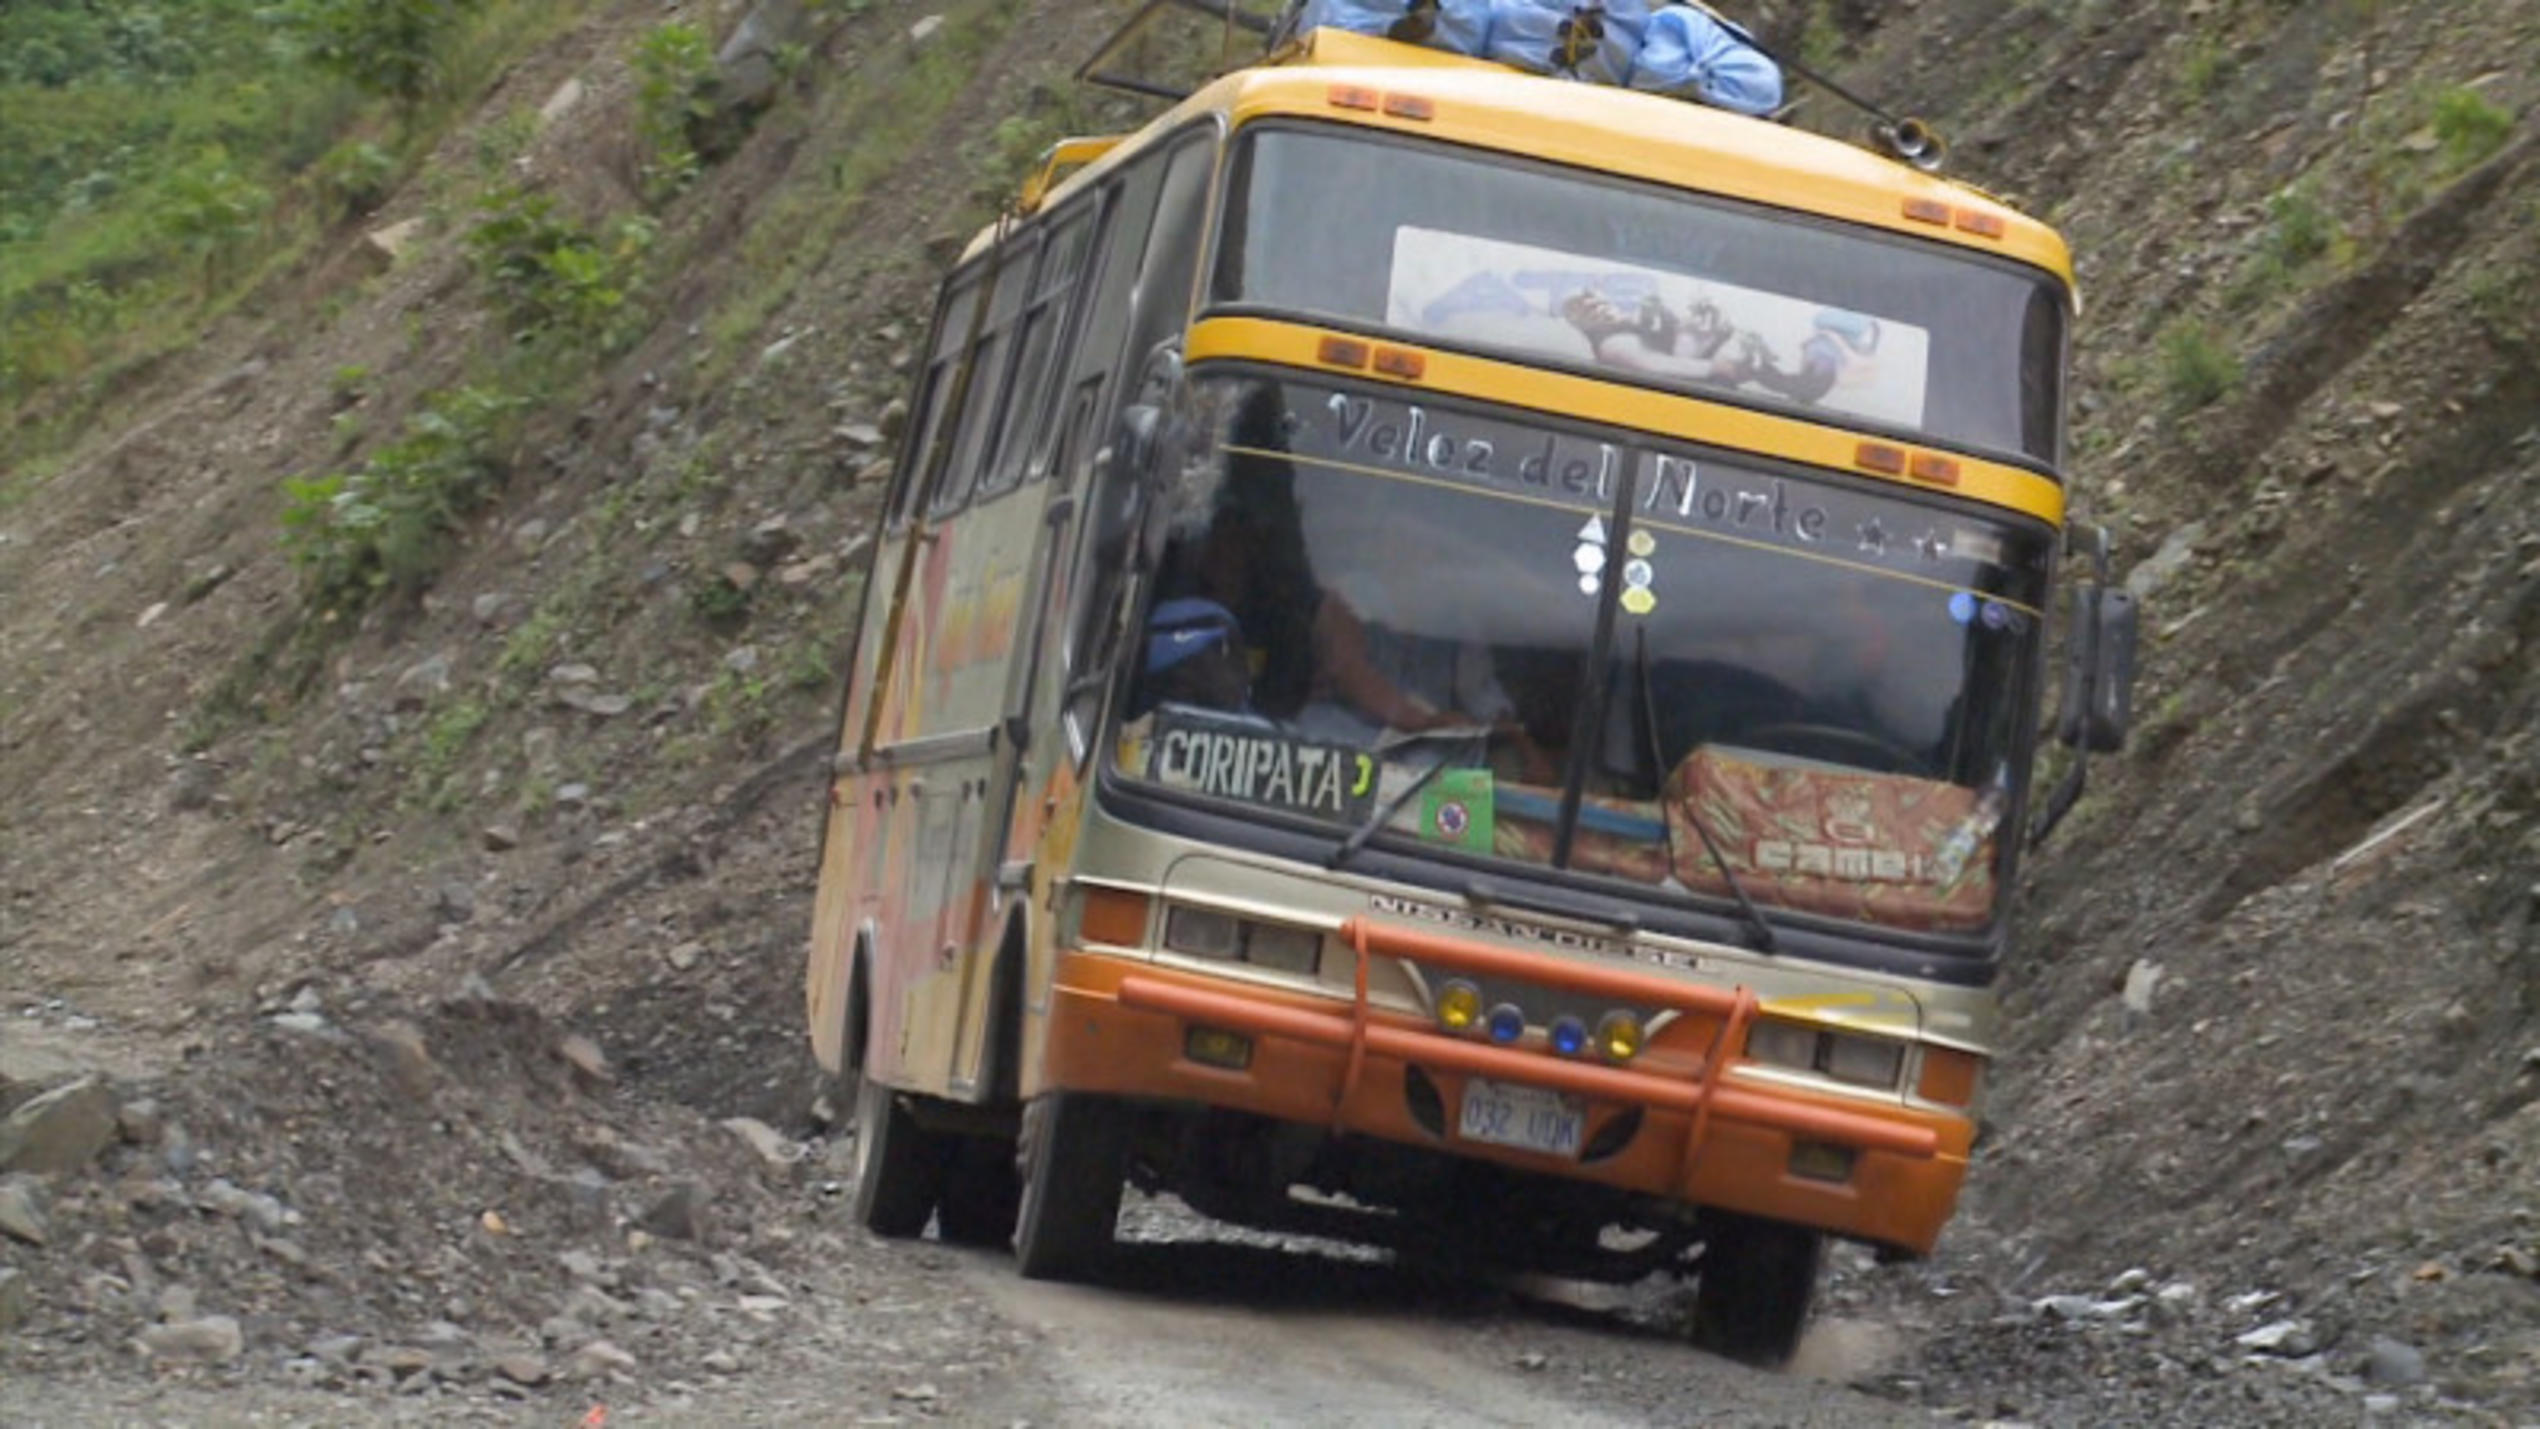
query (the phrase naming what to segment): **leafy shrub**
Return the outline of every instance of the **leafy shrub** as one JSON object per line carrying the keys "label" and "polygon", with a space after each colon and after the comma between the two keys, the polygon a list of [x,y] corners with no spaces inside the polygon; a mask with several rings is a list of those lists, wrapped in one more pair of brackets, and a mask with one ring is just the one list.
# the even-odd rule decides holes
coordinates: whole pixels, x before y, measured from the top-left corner
{"label": "leafy shrub", "polygon": [[388,197],[398,172],[397,160],[379,145],[361,140],[346,140],[326,152],[313,166],[312,177],[322,198],[339,216],[350,217],[368,214]]}
{"label": "leafy shrub", "polygon": [[621,219],[605,234],[597,234],[558,212],[548,195],[510,186],[486,196],[482,218],[465,238],[472,261],[510,326],[515,341],[528,342],[552,335],[583,339],[600,338],[627,302],[637,263],[658,230],[641,216]]}
{"label": "leafy shrub", "polygon": [[478,4],[478,0],[294,0],[284,12],[288,23],[300,36],[312,60],[368,91],[411,104],[436,92],[445,77],[442,49],[454,28]]}
{"label": "leafy shrub", "polygon": [[194,163],[173,175],[161,187],[157,204],[157,225],[162,237],[195,263],[207,288],[221,278],[224,260],[258,234],[264,217],[272,206],[272,195],[236,170],[225,151],[216,148],[205,151]]}
{"label": "leafy shrub", "polygon": [[504,477],[503,450],[522,400],[470,385],[437,395],[408,421],[405,433],[356,470],[285,481],[284,545],[310,599],[330,616],[359,610],[385,591],[411,592],[422,588],[438,570],[450,539],[465,518],[486,504]]}
{"label": "leafy shrub", "polygon": [[704,33],[693,25],[671,21],[655,27],[638,42],[632,61],[637,77],[637,135],[642,148],[642,183],[646,197],[660,203],[686,189],[703,170],[697,142],[699,130],[714,117],[715,55]]}
{"label": "leafy shrub", "polygon": [[2297,183],[2273,195],[2268,202],[2268,224],[2259,237],[2257,247],[2233,283],[2229,296],[2233,308],[2244,309],[2287,286],[2301,271],[2331,252],[2343,236],[2336,218],[2318,200],[2307,183]]}
{"label": "leafy shrub", "polygon": [[2185,319],[2166,328],[2160,339],[2163,384],[2174,409],[2184,412],[2207,406],[2236,390],[2243,376],[2240,360],[2201,323]]}
{"label": "leafy shrub", "polygon": [[2448,167],[2455,170],[2469,168],[2500,149],[2512,133],[2513,115],[2469,86],[2458,86],[2443,91],[2435,99],[2433,128]]}

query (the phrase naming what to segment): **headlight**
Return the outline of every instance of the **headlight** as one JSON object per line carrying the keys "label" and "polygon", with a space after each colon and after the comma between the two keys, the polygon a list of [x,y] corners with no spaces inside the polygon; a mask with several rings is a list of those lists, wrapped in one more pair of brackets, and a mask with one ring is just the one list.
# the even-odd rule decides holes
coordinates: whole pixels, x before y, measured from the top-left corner
{"label": "headlight", "polygon": [[1166,913],[1164,945],[1170,951],[1224,961],[1245,961],[1268,970],[1292,973],[1312,973],[1319,967],[1322,934],[1314,929],[1252,921],[1212,909],[1176,905]]}
{"label": "headlight", "polygon": [[1244,952],[1245,959],[1256,966],[1292,973],[1312,973],[1320,965],[1321,935],[1312,929],[1257,923],[1248,924]]}
{"label": "headlight", "polygon": [[1860,1086],[1892,1090],[1897,1085],[1903,1066],[1906,1044],[1890,1039],[1825,1029],[1801,1023],[1769,1018],[1756,1021],[1748,1030],[1747,1055],[1759,1063],[1796,1070],[1816,1072],[1833,1079]]}
{"label": "headlight", "polygon": [[1818,1033],[1814,1028],[1791,1022],[1763,1019],[1751,1025],[1747,1041],[1747,1054],[1754,1060],[1771,1065],[1800,1070],[1814,1070]]}
{"label": "headlight", "polygon": [[1895,1087],[1902,1067],[1904,1047],[1902,1043],[1838,1033],[1826,1033],[1821,1054],[1821,1069],[1829,1076],[1844,1082],[1885,1089]]}
{"label": "headlight", "polygon": [[1164,942],[1168,949],[1198,956],[1229,960],[1237,959],[1242,949],[1242,924],[1231,915],[1203,909],[1177,906],[1170,910],[1167,918]]}

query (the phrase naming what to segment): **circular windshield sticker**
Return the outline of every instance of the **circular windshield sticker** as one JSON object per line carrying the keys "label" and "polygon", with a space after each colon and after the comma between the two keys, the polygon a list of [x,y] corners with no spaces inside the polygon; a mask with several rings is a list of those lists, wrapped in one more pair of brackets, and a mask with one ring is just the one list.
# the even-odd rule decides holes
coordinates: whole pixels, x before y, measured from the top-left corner
{"label": "circular windshield sticker", "polygon": [[1646,587],[1653,583],[1654,571],[1651,563],[1643,559],[1634,559],[1627,562],[1623,571],[1625,581],[1627,585],[1635,588]]}
{"label": "circular windshield sticker", "polygon": [[1622,593],[1620,603],[1625,610],[1634,615],[1645,615],[1654,610],[1657,602],[1651,590],[1645,586],[1633,586]]}
{"label": "circular windshield sticker", "polygon": [[1627,548],[1633,556],[1646,557],[1654,553],[1656,542],[1654,536],[1645,529],[1635,529],[1627,540]]}
{"label": "circular windshield sticker", "polygon": [[1977,601],[1972,594],[1962,591],[1953,594],[1948,600],[1948,611],[1953,621],[1961,625],[1967,625],[1976,618]]}

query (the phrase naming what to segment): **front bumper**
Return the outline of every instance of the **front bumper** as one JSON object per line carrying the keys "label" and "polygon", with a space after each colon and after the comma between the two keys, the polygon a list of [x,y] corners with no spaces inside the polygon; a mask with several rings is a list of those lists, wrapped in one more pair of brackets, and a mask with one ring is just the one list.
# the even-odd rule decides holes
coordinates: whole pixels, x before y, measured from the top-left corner
{"label": "front bumper", "polygon": [[[1752,993],[1680,983],[1641,972],[1540,956],[1357,917],[1340,930],[1357,955],[1357,996],[1346,1004],[1093,953],[1062,953],[1053,989],[1044,1079],[1054,1088],[1238,1109],[1665,1198],[1792,1222],[1926,1254],[1954,1209],[1974,1131],[1968,1118],[1943,1111],[1842,1099],[1740,1075],[1733,1060],[1756,1006]],[[1408,958],[1426,970],[1486,973],[1678,1010],[1678,1023],[1627,1068],[1446,1034],[1429,1021],[1370,1005],[1366,973],[1370,957]],[[1453,1133],[1465,1081],[1476,1076],[1569,1092],[1587,1104],[1589,1148],[1613,1119],[1638,1114],[1641,1124],[1615,1149],[1577,1160],[1466,1140]],[[1242,1071],[1201,1064],[1184,1055],[1191,1026],[1244,1033],[1254,1045]],[[1852,1174],[1839,1183],[1790,1174],[1792,1148],[1806,1141],[1850,1149]],[[1444,1097],[1444,1126],[1425,1125],[1408,1090],[1416,1068]]]}

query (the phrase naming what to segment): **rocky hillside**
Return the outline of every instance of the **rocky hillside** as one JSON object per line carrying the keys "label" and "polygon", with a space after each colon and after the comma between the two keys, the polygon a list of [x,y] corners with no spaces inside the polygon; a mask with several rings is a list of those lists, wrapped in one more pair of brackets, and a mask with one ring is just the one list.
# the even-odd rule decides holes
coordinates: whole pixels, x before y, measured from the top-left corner
{"label": "rocky hillside", "polygon": [[[495,69],[396,186],[251,282],[168,355],[121,371],[61,444],[0,471],[0,972],[10,1103],[94,1069],[125,1101],[98,1174],[54,1193],[16,1183],[49,1228],[0,1248],[0,1367],[114,1364],[145,1327],[211,1319],[161,1296],[263,1274],[229,1331],[307,1349],[330,1337],[408,1351],[435,1324],[469,1335],[476,1374],[562,1375],[597,1336],[539,1319],[577,1283],[622,1300],[787,1273],[800,1247],[709,1238],[677,1274],[646,1280],[605,1264],[508,1279],[482,1218],[670,1217],[683,1183],[749,1204],[757,1172],[717,1119],[812,1131],[797,987],[823,741],[874,491],[934,273],[1048,139],[1132,118],[1064,80],[1125,7],[1037,0],[654,6],[592,0]],[[2115,530],[2123,573],[2150,611],[2139,733],[2034,868],[1994,1123],[1966,1216],[1931,1266],[1841,1271],[1835,1301],[1895,1316],[1923,1345],[1877,1381],[1898,1398],[2068,1421],[2229,1419],[2256,1394],[2286,1423],[2371,1407],[2528,1416],[2540,1403],[2540,675],[2540,303],[2540,14],[2508,2],[2209,0],[2155,10],[2084,0],[1924,0],[1912,6],[1772,6],[1777,33],[1955,140],[1954,170],[2056,220],[2081,261],[2076,505]],[[295,1228],[300,1184],[313,1206],[376,1215],[385,1286],[445,1261],[460,1311],[367,1287],[357,1243]],[[706,100],[684,148],[651,127],[666,74]],[[379,1172],[451,1188],[430,1217],[385,1216]],[[575,1032],[603,1051],[608,1082],[553,1056]],[[170,1124],[234,1160],[173,1166]],[[442,1088],[402,1124],[397,1075]],[[471,1330],[480,1317],[520,1324],[517,1346]],[[201,1214],[239,1232],[215,1246],[192,1235]],[[1851,122],[1818,97],[1803,122]]]}

